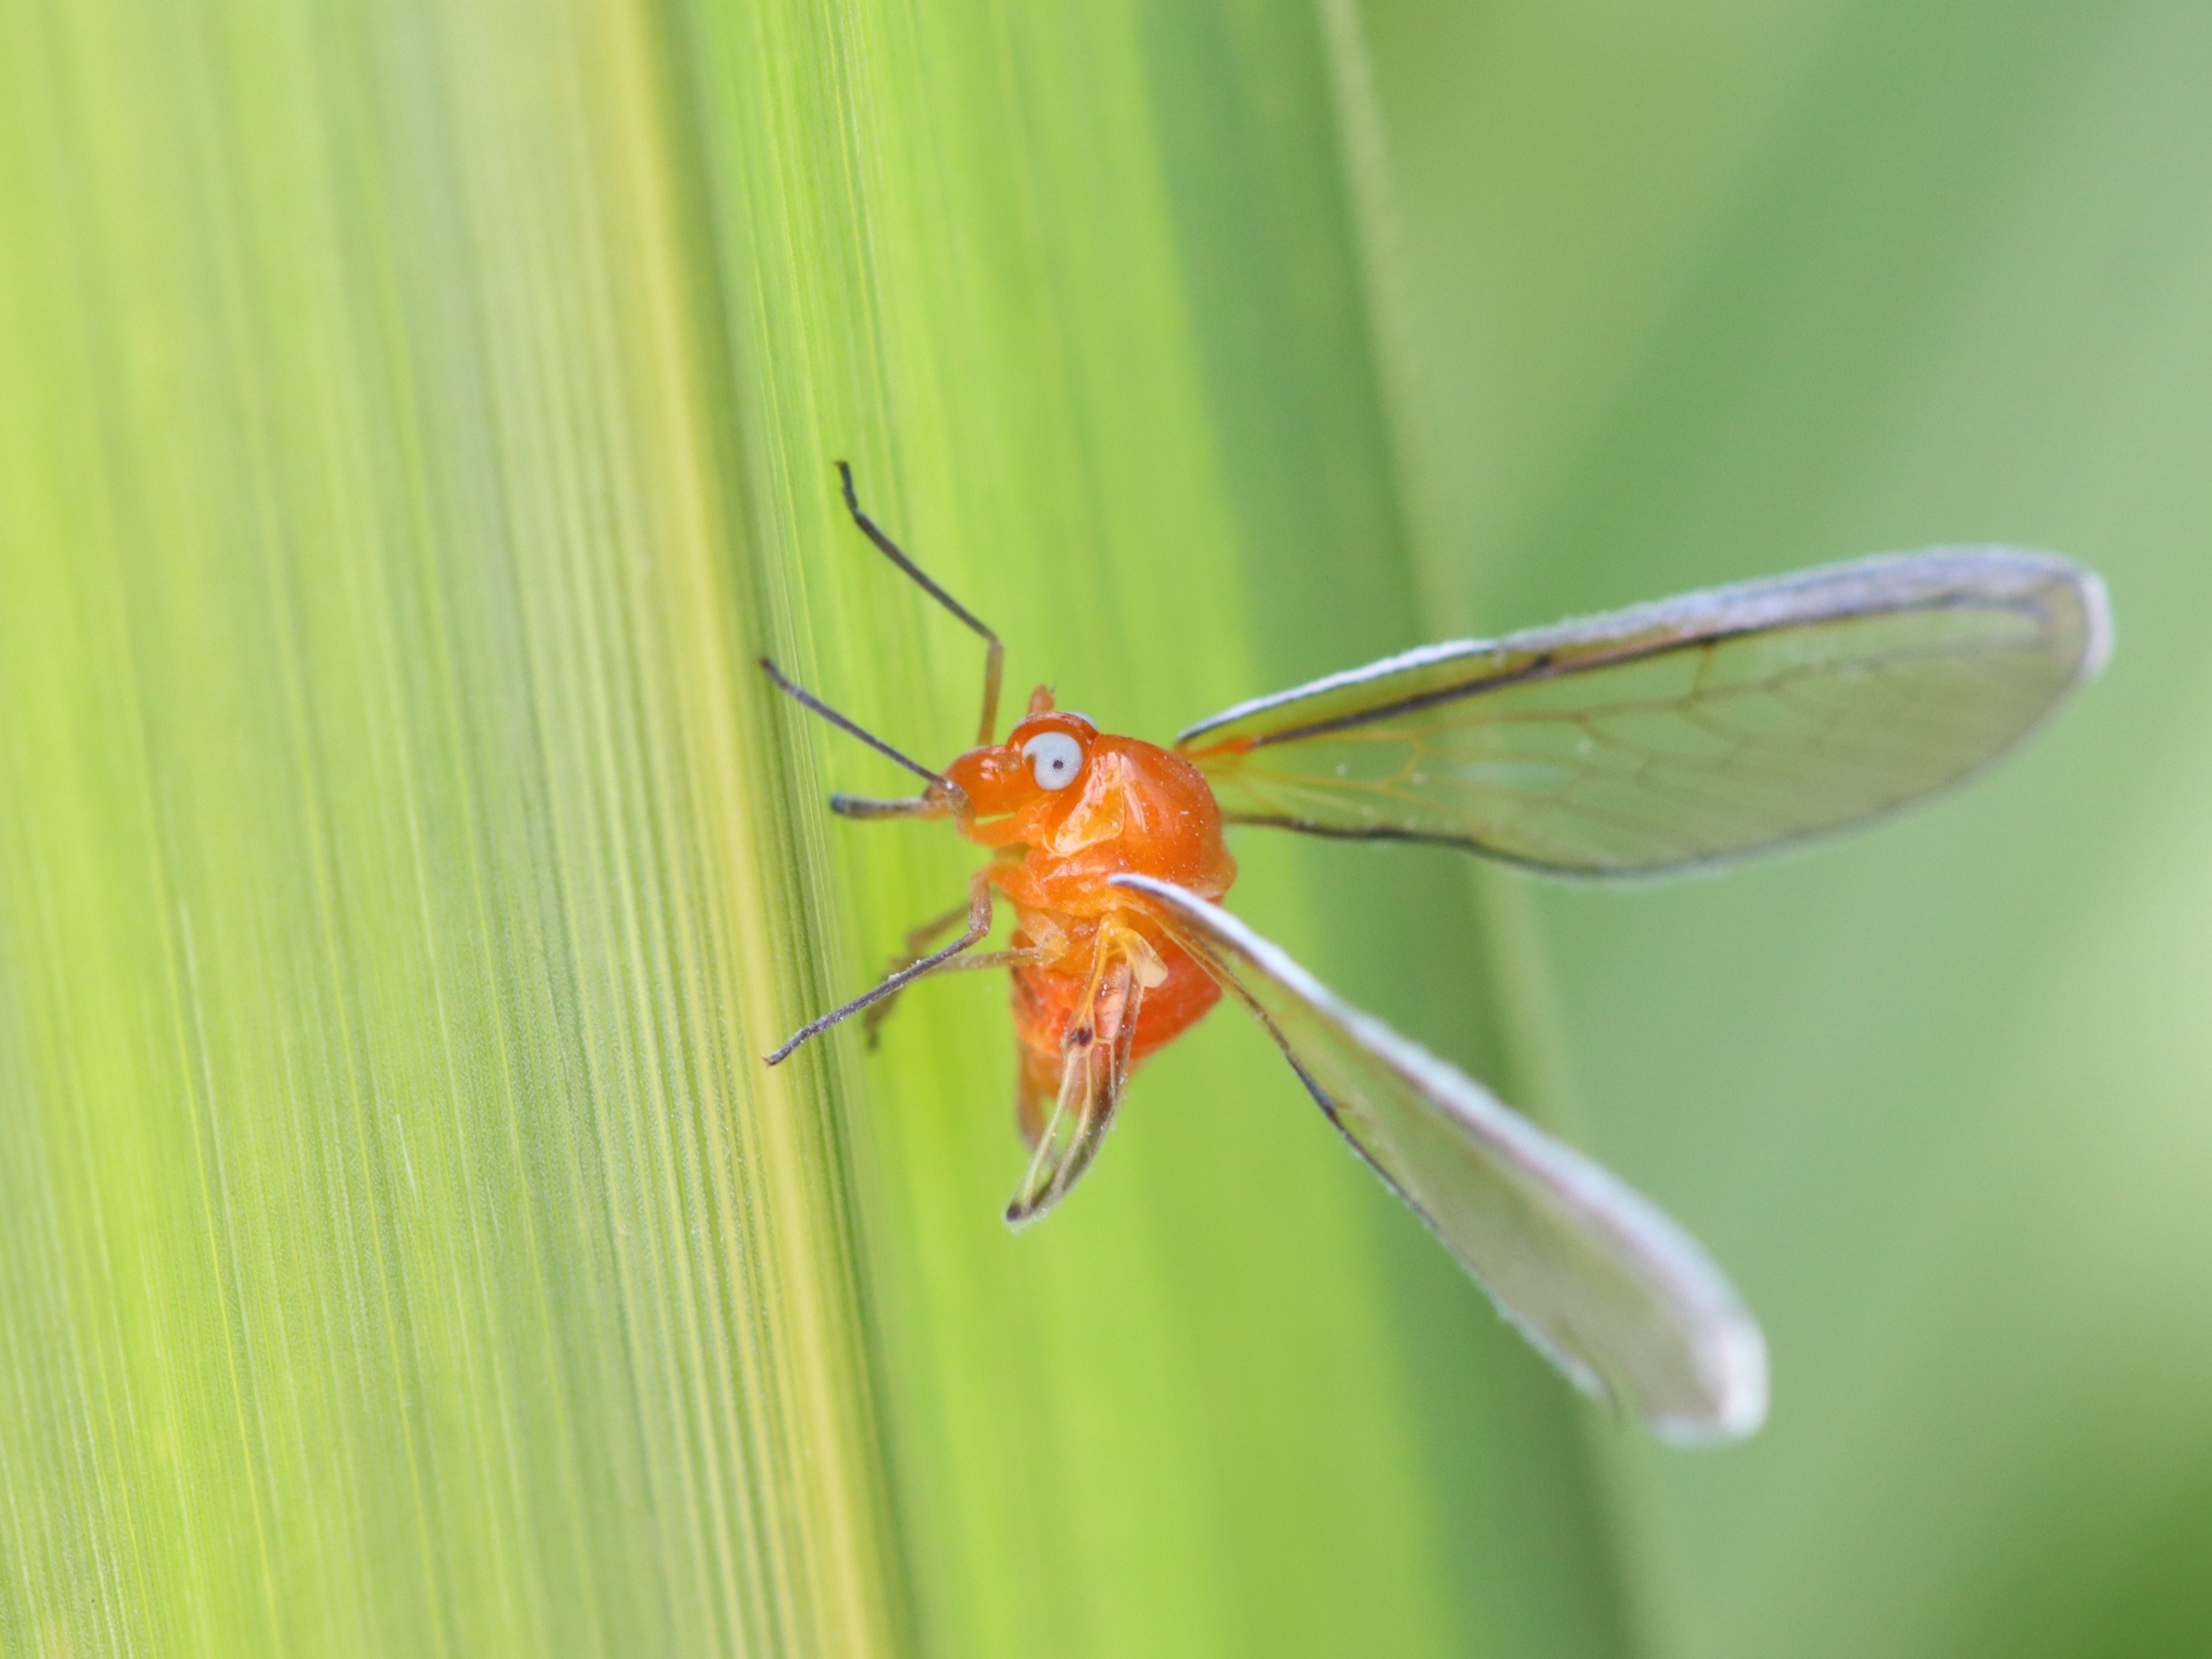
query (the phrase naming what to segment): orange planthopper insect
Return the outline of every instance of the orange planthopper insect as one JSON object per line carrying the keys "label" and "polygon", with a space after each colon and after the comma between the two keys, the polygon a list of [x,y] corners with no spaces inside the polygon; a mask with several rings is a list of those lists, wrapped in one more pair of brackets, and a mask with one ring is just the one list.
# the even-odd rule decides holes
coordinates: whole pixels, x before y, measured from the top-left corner
{"label": "orange planthopper insect", "polygon": [[[1434,645],[1236,707],[1183,732],[1170,750],[1106,732],[1040,689],[1003,743],[994,738],[1004,651],[995,634],[920,569],[865,513],[842,462],[844,503],[862,533],[988,647],[980,741],[939,773],[904,756],[762,663],[778,688],[925,781],[915,797],[831,799],[844,817],[946,818],[990,854],[963,907],[913,932],[907,957],[876,988],[799,1030],[769,1063],[855,1013],[873,1027],[903,987],[941,970],[1009,968],[1018,1058],[1018,1122],[1031,1153],[1006,1216],[1018,1229],[1050,1211],[1093,1162],[1136,1065],[1201,1018],[1225,990],[1259,1019],[1333,1125],[1435,1232],[1514,1323],[1581,1389],[1632,1410],[1668,1439],[1704,1443],[1743,1437],[1764,1421],[1768,1387],[1764,1337],[1726,1277],[1683,1229],[1595,1163],[1512,1111],[1466,1075],[1334,995],[1218,904],[1236,878],[1224,824],[1267,824],[1322,836],[1440,842],[1563,877],[1632,878],[1723,865],[1874,819],[1956,783],[2012,747],[2103,665],[2111,635],[2101,582],[2049,553],[1983,546],[1879,557],[1710,591],[1489,641]],[[1000,896],[1016,921],[1007,948],[982,952]]]}

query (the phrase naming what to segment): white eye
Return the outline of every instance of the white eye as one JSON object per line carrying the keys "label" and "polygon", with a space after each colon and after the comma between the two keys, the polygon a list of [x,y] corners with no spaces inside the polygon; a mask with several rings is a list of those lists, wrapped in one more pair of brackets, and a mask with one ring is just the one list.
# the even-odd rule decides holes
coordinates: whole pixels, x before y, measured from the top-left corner
{"label": "white eye", "polygon": [[1041,732],[1024,745],[1023,755],[1029,760],[1036,783],[1045,790],[1059,790],[1073,781],[1082,769],[1085,758],[1084,748],[1074,737],[1061,732]]}

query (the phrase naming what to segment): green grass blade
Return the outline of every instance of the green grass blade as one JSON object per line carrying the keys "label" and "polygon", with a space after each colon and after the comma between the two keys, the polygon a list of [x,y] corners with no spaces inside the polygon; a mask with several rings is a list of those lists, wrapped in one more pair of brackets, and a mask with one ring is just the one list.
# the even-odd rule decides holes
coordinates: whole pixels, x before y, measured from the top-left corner
{"label": "green grass blade", "polygon": [[[740,286],[731,313],[785,409],[829,404],[815,454],[850,446],[872,500],[913,551],[1013,641],[1013,685],[1041,679],[1110,725],[1158,734],[1243,694],[1402,644],[1415,623],[1318,35],[1306,19],[1160,9],[1141,18],[938,17],[925,35],[886,24],[848,47],[874,73],[866,99],[821,117],[865,132],[851,164],[872,234],[779,192],[714,188],[725,249],[774,252],[780,281]],[[941,1651],[1237,1652],[1615,1650],[1620,1641],[1611,1574],[1571,1399],[1419,1231],[1327,1136],[1258,1035],[1219,1021],[1148,1070],[1099,1170],[1066,1213],[1011,1245],[994,1218],[1018,1167],[996,988],[947,981],[912,996],[866,1076],[891,1217],[877,1255],[890,1329],[902,1498],[927,1629]],[[1373,1002],[1474,1064],[1492,1060],[1469,895],[1457,866],[1340,861],[1254,838],[1240,902]],[[883,570],[806,483],[806,453],[769,450],[761,464],[819,539],[798,543],[816,684],[911,750],[957,744],[973,704],[974,642]],[[944,908],[974,855],[926,830],[824,824],[859,905],[844,972],[862,983],[906,922]],[[802,15],[785,33],[709,29],[702,83],[731,159],[773,153],[757,112],[775,106],[775,65],[821,49]],[[890,784],[884,763],[825,735],[826,783],[861,791]],[[1317,874],[1341,890],[1322,937],[1300,925],[1295,889]],[[1398,1299],[1408,1279],[1452,1311],[1417,1316]],[[881,422],[899,440],[879,451],[850,435]]]}
{"label": "green grass blade", "polygon": [[[773,698],[750,665],[763,651],[902,748],[939,761],[969,735],[980,653],[842,521],[830,463],[847,456],[886,525],[1009,638],[1015,694],[1040,679],[1115,727],[1158,737],[1236,699],[1421,635],[1319,29],[1304,14],[1240,8],[356,5],[90,4],[0,12],[0,1646],[36,1653],[1241,1653],[1621,1651],[1623,1612],[1577,1406],[1328,1133],[1259,1034],[1222,1017],[1152,1065],[1079,1199],[1018,1240],[997,1218],[1018,1165],[1001,987],[951,981],[916,991],[871,1060],[846,1030],[771,1074],[757,1056],[876,971],[906,927],[956,898],[975,856],[938,826],[833,823],[822,795],[898,787],[885,764]],[[1480,918],[1459,866],[1252,842],[1238,906],[1362,1001],[1504,1083]]]}
{"label": "green grass blade", "polygon": [[818,1079],[764,1073],[756,1059],[815,975],[779,949],[799,915],[777,755],[734,619],[755,552],[732,539],[715,481],[653,41],[630,11],[92,8],[9,19],[4,698],[7,1135],[4,1646],[22,1652],[860,1652],[885,1648],[896,1601],[860,1312],[842,1127]]}

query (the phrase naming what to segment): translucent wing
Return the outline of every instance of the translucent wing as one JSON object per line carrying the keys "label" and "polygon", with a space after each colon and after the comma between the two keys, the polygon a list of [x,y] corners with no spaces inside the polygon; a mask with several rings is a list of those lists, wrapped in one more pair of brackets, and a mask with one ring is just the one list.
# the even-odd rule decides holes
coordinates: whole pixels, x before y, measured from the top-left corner
{"label": "translucent wing", "polygon": [[1692,1239],[1656,1208],[1583,1156],[1546,1134],[1456,1070],[1341,1000],[1231,915],[1172,884],[1126,874],[1111,879],[1260,1018],[1330,1120],[1391,1187],[1424,1218],[1507,1316],[1581,1388],[1619,1399],[1669,1438],[1691,1442],[1737,1439],[1759,1427],[1766,1409],[1766,1354],[1759,1330],[1724,1277]]}
{"label": "translucent wing", "polygon": [[1060,1202],[1090,1166],[1116,1113],[1130,1073],[1132,1044],[1145,989],[1163,976],[1156,953],[1134,930],[1101,926],[1096,964],[1060,1044],[1059,1088],[1051,1109],[1031,1133],[1032,1104],[1024,1095],[1018,1111],[1025,1133],[1032,1140],[1032,1158],[1004,1215],[1017,1231],[1043,1216]]}
{"label": "translucent wing", "polygon": [[1228,817],[1328,836],[1443,841],[1561,873],[1628,875],[1714,864],[1830,831],[1894,809],[1955,782],[2011,747],[2102,665],[2110,641],[2104,592],[2096,576],[2050,554],[1986,547],[1881,557],[1707,592],[1502,638],[1430,647],[1236,708],[1182,733],[1176,745],[1206,772]]}

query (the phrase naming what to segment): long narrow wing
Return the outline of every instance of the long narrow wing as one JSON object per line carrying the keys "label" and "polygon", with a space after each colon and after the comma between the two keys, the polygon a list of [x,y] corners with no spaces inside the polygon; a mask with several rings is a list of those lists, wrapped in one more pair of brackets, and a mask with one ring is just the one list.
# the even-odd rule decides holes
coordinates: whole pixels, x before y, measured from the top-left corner
{"label": "long narrow wing", "polygon": [[1718,589],[1490,641],[1432,646],[1237,707],[1181,734],[1176,745],[1206,772],[1228,817],[1333,836],[1435,840],[1560,873],[1626,876],[1717,864],[1828,832],[1893,810],[1959,781],[2012,747],[2102,665],[2110,643],[2105,592],[2095,575],[2051,554],[1983,547],[1885,556]]}
{"label": "long narrow wing", "polygon": [[1392,1188],[1424,1218],[1502,1310],[1574,1382],[1599,1397],[1614,1396],[1668,1438],[1692,1443],[1736,1439],[1756,1431],[1766,1412],[1766,1358],[1760,1331],[1724,1277],[1692,1239],[1656,1208],[1585,1157],[1548,1136],[1456,1070],[1338,998],[1231,915],[1179,887],[1144,876],[1120,875],[1111,880],[1260,1018],[1331,1121]]}
{"label": "long narrow wing", "polygon": [[[1042,1217],[1059,1203],[1091,1165],[1118,1109],[1131,1070],[1132,1047],[1145,989],[1158,980],[1158,960],[1146,942],[1131,930],[1100,927],[1097,960],[1084,996],[1074,1011],[1060,1046],[1059,1088],[1051,1109],[1035,1134],[1031,1158],[1004,1214],[1007,1223],[1018,1231]],[[1026,1129],[1031,1104],[1024,1098],[1019,1113]]]}

